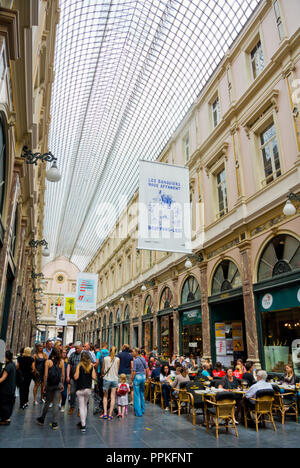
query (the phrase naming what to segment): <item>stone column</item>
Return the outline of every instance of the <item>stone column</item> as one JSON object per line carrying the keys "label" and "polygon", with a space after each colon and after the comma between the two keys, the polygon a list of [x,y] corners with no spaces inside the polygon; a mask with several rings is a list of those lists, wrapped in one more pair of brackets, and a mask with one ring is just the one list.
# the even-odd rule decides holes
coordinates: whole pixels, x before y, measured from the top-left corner
{"label": "stone column", "polygon": [[179,354],[179,313],[177,307],[178,309],[178,277],[176,277],[172,279],[173,289],[173,340],[173,353],[178,354]]}
{"label": "stone column", "polygon": [[159,305],[158,304],[158,290],[157,286],[155,286],[152,291],[153,297],[153,343],[153,347],[156,346],[158,346],[158,322],[157,313]]}
{"label": "stone column", "polygon": [[207,273],[207,262],[202,262],[200,265],[200,278],[201,300],[202,324],[202,332],[203,354],[202,359],[211,359],[211,349],[210,326],[210,317],[208,301],[208,296]]}
{"label": "stone column", "polygon": [[248,361],[252,361],[257,369],[261,369],[261,364],[259,358],[258,344],[257,327],[255,306],[252,277],[251,260],[251,244],[249,241],[245,241],[239,246],[240,250],[242,270],[243,290],[244,311],[246,331]]}

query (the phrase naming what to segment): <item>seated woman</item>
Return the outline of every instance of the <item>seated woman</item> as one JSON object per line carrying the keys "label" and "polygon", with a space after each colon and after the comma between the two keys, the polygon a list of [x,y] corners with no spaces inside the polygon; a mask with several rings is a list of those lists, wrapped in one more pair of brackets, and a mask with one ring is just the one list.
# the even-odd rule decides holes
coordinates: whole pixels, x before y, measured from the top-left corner
{"label": "seated woman", "polygon": [[239,365],[243,374],[244,373],[246,372],[246,367],[243,362],[243,360],[239,358],[238,360],[237,358],[237,365]]}
{"label": "seated woman", "polygon": [[165,410],[167,411],[169,410],[170,390],[170,385],[171,377],[170,368],[168,365],[164,365],[161,369],[160,377],[160,381],[162,385],[162,392],[164,403]]}
{"label": "seated woman", "polygon": [[176,365],[176,363],[177,357],[175,353],[174,355],[173,353],[172,358],[169,359],[169,366],[174,369],[175,369]]}
{"label": "seated woman", "polygon": [[239,364],[237,364],[234,371],[233,372],[233,376],[240,380],[241,380],[244,372],[242,370],[242,366]]}
{"label": "seated woman", "polygon": [[281,384],[295,385],[296,383],[296,377],[294,373],[292,364],[287,364],[285,367],[286,372],[285,373],[282,377],[278,383]]}
{"label": "seated woman", "polygon": [[180,384],[185,382],[189,382],[190,380],[188,373],[188,371],[186,368],[178,366],[176,369],[175,380],[172,382],[170,384],[172,388],[180,388]]}
{"label": "seated woman", "polygon": [[229,390],[238,389],[238,388],[240,384],[240,380],[236,378],[233,374],[233,370],[234,369],[230,368],[228,369],[227,370],[226,375],[222,383],[220,383],[219,388],[223,388],[225,390]]}
{"label": "seated woman", "polygon": [[220,362],[216,362],[215,369],[213,371],[213,377],[217,377],[221,378],[225,377],[226,374],[224,370],[223,369],[222,364]]}
{"label": "seated woman", "polygon": [[256,381],[253,374],[253,364],[251,361],[247,361],[245,365],[246,371],[243,375],[242,378],[242,380],[246,381],[249,387],[254,384],[256,383]]}

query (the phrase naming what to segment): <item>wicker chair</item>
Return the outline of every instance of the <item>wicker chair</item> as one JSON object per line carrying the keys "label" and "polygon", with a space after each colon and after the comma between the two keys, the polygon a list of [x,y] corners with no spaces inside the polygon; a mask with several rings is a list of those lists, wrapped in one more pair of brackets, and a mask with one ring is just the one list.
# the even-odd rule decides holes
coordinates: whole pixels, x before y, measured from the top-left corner
{"label": "wicker chair", "polygon": [[145,400],[147,400],[151,401],[151,382],[148,380],[146,380],[145,385],[144,396],[145,394]]}
{"label": "wicker chair", "polygon": [[189,397],[188,393],[186,389],[187,382],[182,382],[179,389],[177,388],[171,388],[170,397],[171,413],[173,413],[173,405],[174,401],[177,404],[178,414],[180,417],[182,408],[182,404],[184,404],[188,406],[189,402]]}
{"label": "wicker chair", "polygon": [[[215,417],[216,437],[218,440],[220,427],[219,423],[221,420],[225,421],[226,432],[228,432],[229,428],[234,428],[236,437],[240,437],[239,436],[236,426],[235,419],[234,411],[235,413],[235,405],[236,403],[234,394],[227,392],[221,392],[216,394],[216,402],[208,399],[206,401],[206,431],[209,432],[209,427],[211,419]],[[211,405],[211,407],[207,407],[207,405]]]}
{"label": "wicker chair", "polygon": [[189,401],[188,410],[188,418],[192,409],[193,419],[193,425],[197,424],[196,423],[196,411],[194,410],[201,409],[202,409],[203,415],[204,418],[204,406],[203,395],[198,395],[200,394],[194,393],[198,390],[203,390],[204,388],[203,384],[201,382],[197,381],[195,382],[187,382],[186,386],[186,390],[188,394]]}
{"label": "wicker chair", "polygon": [[291,392],[281,393],[280,389],[277,385],[273,385],[274,392],[273,412],[274,414],[279,413],[281,416],[281,420],[282,424],[285,424],[285,414],[297,417],[296,418],[296,422],[298,423],[298,413],[297,398],[295,393]]}
{"label": "wicker chair", "polygon": [[164,407],[162,390],[162,386],[160,382],[159,381],[151,380],[151,384],[155,386],[154,387],[151,393],[152,393],[152,403],[154,403],[155,404],[160,397],[161,407],[162,408]]}
{"label": "wicker chair", "polygon": [[[248,408],[244,402],[244,415],[245,429],[248,426],[247,421],[248,412],[253,415],[255,419],[256,432],[258,432],[258,426],[259,422],[263,422],[262,423],[265,428],[265,423],[268,422],[272,423],[275,431],[277,431],[273,417],[272,410],[274,399],[274,391],[270,389],[265,390],[259,390],[256,394],[256,398],[247,398],[251,401],[256,404],[252,407],[254,408],[249,407]],[[269,419],[266,419],[267,415]]]}

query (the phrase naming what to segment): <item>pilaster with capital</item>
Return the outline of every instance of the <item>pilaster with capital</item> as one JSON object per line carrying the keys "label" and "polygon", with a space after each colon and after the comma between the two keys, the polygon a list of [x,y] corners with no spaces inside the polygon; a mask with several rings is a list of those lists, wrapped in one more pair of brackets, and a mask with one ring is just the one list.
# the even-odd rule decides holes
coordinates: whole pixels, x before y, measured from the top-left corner
{"label": "pilaster with capital", "polygon": [[210,329],[210,317],[208,301],[208,295],[207,272],[207,262],[202,262],[200,265],[200,278],[201,300],[202,324],[202,332],[203,354],[203,359],[211,359],[211,352]]}
{"label": "pilaster with capital", "polygon": [[248,361],[252,361],[257,369],[261,368],[261,364],[259,358],[258,346],[257,327],[255,304],[252,279],[251,258],[251,243],[247,241],[240,245],[240,250],[242,270],[243,288],[244,314],[245,320],[246,334]]}

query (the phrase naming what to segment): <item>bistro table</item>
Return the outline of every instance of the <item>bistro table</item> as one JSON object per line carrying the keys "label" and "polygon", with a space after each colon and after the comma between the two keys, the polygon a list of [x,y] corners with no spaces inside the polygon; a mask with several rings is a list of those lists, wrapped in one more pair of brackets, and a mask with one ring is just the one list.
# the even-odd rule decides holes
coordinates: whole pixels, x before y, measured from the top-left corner
{"label": "bistro table", "polygon": [[207,388],[204,390],[195,390],[195,394],[202,395],[202,400],[204,403],[204,411],[205,419],[204,424],[206,420],[207,422],[207,400],[217,401],[216,400],[216,395],[221,392],[225,392],[239,394],[243,396],[246,394],[246,390],[234,389],[230,390],[226,390],[222,388]]}

